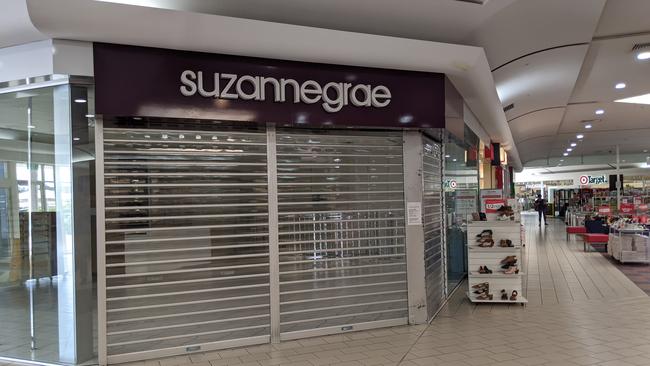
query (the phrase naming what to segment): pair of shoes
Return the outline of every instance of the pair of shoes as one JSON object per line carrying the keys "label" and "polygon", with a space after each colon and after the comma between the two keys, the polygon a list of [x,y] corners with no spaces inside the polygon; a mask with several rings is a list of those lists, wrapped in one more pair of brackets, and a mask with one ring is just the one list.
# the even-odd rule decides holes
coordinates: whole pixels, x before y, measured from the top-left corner
{"label": "pair of shoes", "polygon": [[517,256],[515,255],[510,255],[512,256],[508,256],[501,260],[500,264],[504,265],[508,266],[508,267],[516,264],[517,262]]}
{"label": "pair of shoes", "polygon": [[502,247],[515,247],[510,239],[501,239],[499,243],[499,246]]}
{"label": "pair of shoes", "polygon": [[475,237],[477,238],[481,238],[485,236],[487,236],[492,237],[493,233],[493,231],[489,229],[485,229],[487,230],[484,230]]}
{"label": "pair of shoes", "polygon": [[488,282],[484,282],[473,286],[471,287],[476,290],[472,292],[475,294],[479,294],[488,293],[489,291],[489,284]]}
{"label": "pair of shoes", "polygon": [[506,274],[518,274],[519,272],[518,266],[514,265],[506,269],[503,273]]}
{"label": "pair of shoes", "polygon": [[501,300],[508,300],[508,296],[506,291],[507,290],[503,289],[501,291]]}
{"label": "pair of shoes", "polygon": [[480,266],[478,272],[481,274],[490,274],[494,272],[491,270],[486,266]]}
{"label": "pair of shoes", "polygon": [[493,247],[494,245],[494,240],[491,238],[486,238],[484,239],[480,239],[478,242],[478,246],[481,247]]}
{"label": "pair of shoes", "polygon": [[517,300],[518,292],[515,290],[513,290],[511,295],[510,297],[510,301],[515,301]]}

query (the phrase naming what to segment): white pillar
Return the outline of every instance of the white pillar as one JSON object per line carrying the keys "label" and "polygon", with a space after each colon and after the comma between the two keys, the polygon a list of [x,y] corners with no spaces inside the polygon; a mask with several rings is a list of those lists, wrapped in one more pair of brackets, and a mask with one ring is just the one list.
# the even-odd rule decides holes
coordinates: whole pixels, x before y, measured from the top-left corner
{"label": "white pillar", "polygon": [[619,145],[616,145],[616,175],[617,179],[616,183],[617,197],[617,212],[620,212],[620,208],[621,194],[620,189],[621,189],[620,168],[620,156]]}
{"label": "white pillar", "polygon": [[[424,248],[424,236],[423,225],[409,225],[406,219],[405,233],[406,239],[408,299],[409,324],[427,324],[427,309],[425,275]],[[404,131],[403,157],[404,165],[404,190],[405,204],[412,203],[419,203],[421,208],[423,199],[422,172],[422,160],[423,148],[422,137],[418,131]],[[409,209],[405,207],[406,217]]]}

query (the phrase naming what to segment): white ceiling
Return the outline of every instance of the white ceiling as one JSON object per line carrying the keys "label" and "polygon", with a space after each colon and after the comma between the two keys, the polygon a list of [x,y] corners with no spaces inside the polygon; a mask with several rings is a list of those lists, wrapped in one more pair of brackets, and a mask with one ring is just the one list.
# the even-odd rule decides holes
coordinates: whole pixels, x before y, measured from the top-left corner
{"label": "white ceiling", "polygon": [[[490,0],[481,5],[454,0],[339,0],[317,1],[293,0],[224,0],[216,1],[194,0],[114,0],[114,2],[307,26],[442,42],[458,43],[483,47],[503,106],[514,103],[514,108],[506,112],[511,132],[524,163],[542,159],[557,161],[578,132],[586,135],[569,157],[592,155],[611,150],[618,143],[625,152],[639,152],[650,138],[650,108],[633,105],[612,103],[616,99],[650,92],[650,62],[640,63],[635,61],[630,50],[635,43],[650,42],[650,0]],[[388,62],[381,52],[365,53],[366,62],[381,67]],[[595,119],[594,111],[599,108],[605,109],[605,113],[589,132],[585,130],[583,121]],[[410,59],[419,51],[415,42],[412,49],[402,47],[394,51],[395,55]],[[305,55],[314,49],[303,39],[294,36],[288,40],[303,49]],[[326,48],[335,53],[338,39],[332,38],[321,41],[320,49]],[[465,98],[479,100],[485,96],[466,88]],[[169,27],[178,33],[178,41],[183,40],[182,24]],[[613,89],[614,83],[624,81],[629,86],[622,91]],[[468,70],[467,65],[455,62],[452,67]],[[321,57],[319,61],[330,62],[339,56]],[[242,49],[251,45],[241,41],[239,45]],[[135,25],[124,23],[124,27],[136,29]],[[224,35],[217,34],[218,41],[222,43]],[[88,19],[98,26],[101,21]],[[270,45],[258,44],[262,50]],[[82,17],[75,24],[85,21]]]}

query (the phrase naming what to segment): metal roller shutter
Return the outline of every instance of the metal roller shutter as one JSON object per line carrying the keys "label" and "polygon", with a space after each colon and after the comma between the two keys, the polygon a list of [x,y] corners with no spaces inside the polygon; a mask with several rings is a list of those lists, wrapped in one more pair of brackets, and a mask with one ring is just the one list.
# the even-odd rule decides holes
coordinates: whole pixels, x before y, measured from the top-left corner
{"label": "metal roller shutter", "polygon": [[277,134],[277,176],[279,227],[280,327],[282,340],[343,331],[407,323],[407,301],[403,180],[402,134],[391,132],[336,130],[278,129]]}
{"label": "metal roller shutter", "polygon": [[265,128],[240,123],[236,125],[207,121],[175,122],[139,122],[139,129],[116,121],[106,122],[103,130],[104,186],[105,197],[106,343],[109,363],[160,356],[201,349],[268,342],[270,331],[269,306],[269,256],[267,168],[267,141]]}
{"label": "metal roller shutter", "polygon": [[432,318],[441,306],[446,296],[445,291],[446,281],[443,231],[443,199],[441,159],[442,155],[441,146],[428,138],[423,138],[423,214],[424,236],[425,283],[426,289],[428,319]]}

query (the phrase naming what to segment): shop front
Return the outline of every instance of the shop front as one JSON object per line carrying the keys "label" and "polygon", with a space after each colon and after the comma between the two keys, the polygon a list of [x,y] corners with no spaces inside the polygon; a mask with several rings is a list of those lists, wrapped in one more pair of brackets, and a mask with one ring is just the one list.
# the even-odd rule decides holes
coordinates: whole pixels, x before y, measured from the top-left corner
{"label": "shop front", "polygon": [[[85,79],[82,86],[71,76],[52,89],[22,86],[18,92],[1,94],[12,107],[33,118],[36,103],[44,104],[43,132],[35,119],[20,126],[23,155],[2,151],[3,176],[0,205],[3,226],[1,291],[13,306],[0,308],[0,318],[11,318],[22,337],[11,351],[0,350],[0,357],[73,364],[97,358],[100,365],[404,324],[420,324],[432,319],[447,297],[443,179],[445,76],[440,74],[305,63],[97,43],[93,45],[94,80]],[[37,258],[36,245],[48,254]],[[12,129],[5,120],[2,129]]]}
{"label": "shop front", "polygon": [[[98,222],[104,222],[99,247],[99,314],[105,314],[105,323],[99,323],[99,348],[109,363],[236,346],[271,342],[409,323],[407,257],[408,229],[415,227],[422,231],[427,218],[421,200],[405,202],[405,166],[415,163],[404,150],[405,133],[419,135],[418,153],[423,150],[424,138],[416,129],[439,128],[443,110],[443,75],[320,65],[101,44],[95,44],[96,107],[98,130]],[[442,274],[436,283],[426,285],[440,307],[444,290]],[[441,206],[441,184],[437,183],[433,205]],[[435,271],[444,268],[439,260]]]}

